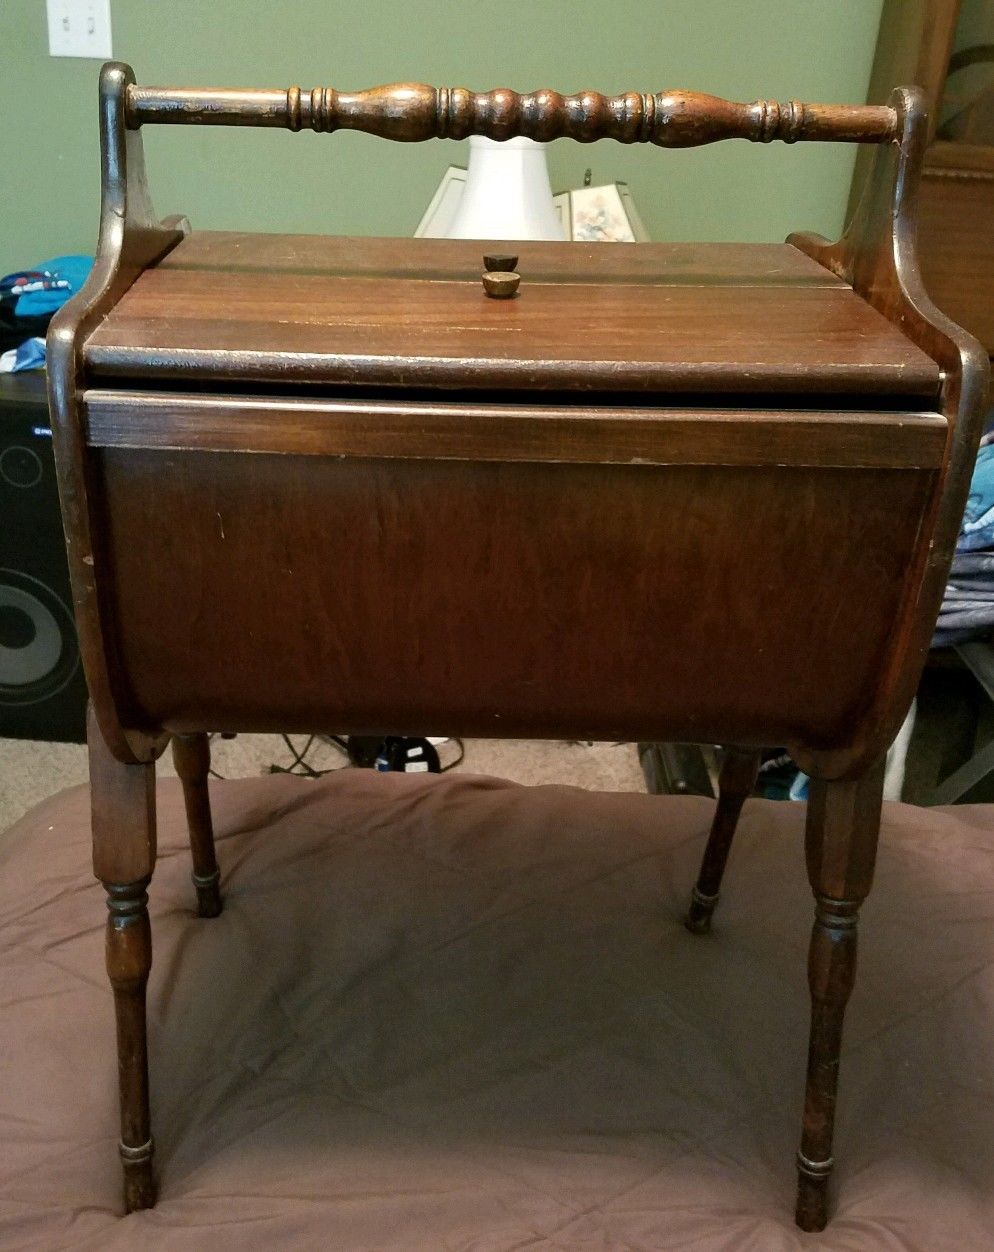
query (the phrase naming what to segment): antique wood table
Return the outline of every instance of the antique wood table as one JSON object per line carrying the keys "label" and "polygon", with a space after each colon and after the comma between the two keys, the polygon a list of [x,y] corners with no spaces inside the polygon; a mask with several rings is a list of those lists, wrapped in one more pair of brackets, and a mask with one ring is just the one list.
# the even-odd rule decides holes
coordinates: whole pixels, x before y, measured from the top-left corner
{"label": "antique wood table", "polygon": [[[145,897],[155,863],[154,762],[171,738],[185,788],[201,914],[221,910],[207,796],[207,731],[306,730],[685,740],[729,745],[721,798],[687,924],[706,931],[738,814],[762,744],[787,744],[813,779],[807,826],[808,870],[817,906],[809,959],[812,1014],[796,1220],[808,1230],[824,1226],[843,1014],[854,976],[857,909],[870,888],[880,813],[881,759],[909,704],[935,620],[975,452],[987,360],[976,344],[935,310],[921,288],[914,253],[914,207],[925,119],[915,90],[896,91],[887,107],[739,104],[690,93],[563,96],[403,85],[360,93],[141,89],[128,66],[107,65],[100,83],[104,209],[97,263],[87,288],[56,317],[49,340],[51,396],[71,571],[92,708],[90,739],[95,873],[109,892],[107,962],[117,1010],[126,1208],[154,1203],[144,997],[152,953]],[[839,244],[800,234],[783,245],[519,245],[517,296],[491,299],[480,282],[483,256],[495,243],[191,233],[182,218],[157,222],[146,194],[140,128],[154,122],[363,130],[402,141],[476,134],[692,145],[724,138],[846,141],[878,144],[875,169],[861,208]]]}

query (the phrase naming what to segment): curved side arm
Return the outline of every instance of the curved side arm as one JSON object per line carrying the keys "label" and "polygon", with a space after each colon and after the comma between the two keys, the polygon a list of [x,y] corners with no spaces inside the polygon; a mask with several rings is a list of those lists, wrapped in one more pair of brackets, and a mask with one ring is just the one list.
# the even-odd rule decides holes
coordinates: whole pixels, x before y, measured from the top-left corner
{"label": "curved side arm", "polygon": [[819,773],[826,778],[857,774],[886,753],[908,710],[925,663],[948,576],[978,447],[989,374],[989,358],[981,345],[934,306],[923,286],[916,251],[918,189],[929,124],[924,96],[919,88],[900,88],[890,98],[899,124],[895,143],[879,149],[857,210],[841,239],[833,244],[811,234],[793,234],[787,240],[841,277],[941,366],[942,374],[940,406],[949,430],[943,467],[936,479],[930,510],[923,523],[913,570],[909,574],[903,607],[894,625],[893,640],[883,677],[860,719],[862,729],[852,750],[816,754]]}
{"label": "curved side arm", "polygon": [[71,582],[82,658],[93,709],[104,740],[115,757],[127,763],[154,760],[168,741],[154,729],[127,728],[127,702],[114,666],[116,647],[100,603],[100,563],[104,556],[94,541],[93,501],[83,418],[78,401],[81,382],[81,345],[92,328],[141,273],[178,242],[188,228],[183,218],[156,222],[147,192],[141,134],[127,131],[124,114],[125,91],[135,77],[128,67],[110,62],[101,72],[99,92],[102,177],[102,209],[96,262],[85,286],[53,318],[47,337],[49,403]]}

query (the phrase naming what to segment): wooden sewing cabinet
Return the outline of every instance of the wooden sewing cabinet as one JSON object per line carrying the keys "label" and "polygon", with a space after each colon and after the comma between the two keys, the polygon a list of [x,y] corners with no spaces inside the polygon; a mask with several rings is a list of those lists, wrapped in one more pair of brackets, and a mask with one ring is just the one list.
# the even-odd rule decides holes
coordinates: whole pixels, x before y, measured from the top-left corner
{"label": "wooden sewing cabinet", "polygon": [[[737,817],[763,744],[788,744],[813,779],[806,846],[817,911],[809,960],[813,1009],[797,1218],[808,1230],[824,1226],[842,1017],[855,970],[856,910],[869,889],[879,820],[882,757],[908,706],[931,634],[975,450],[986,359],[974,343],[933,309],[919,283],[913,250],[914,198],[925,121],[915,92],[901,91],[884,107],[740,105],[688,93],[567,97],[405,86],[357,94],[140,89],[128,67],[108,65],[101,79],[104,214],[92,282],[55,320],[49,342],[52,404],[71,568],[90,695],[95,870],[109,892],[108,965],[118,1016],[126,1207],[154,1202],[143,1005],[151,953],[145,894],[155,861],[153,762],[171,737],[186,793],[201,913],[221,910],[206,788],[208,731],[332,730],[338,732],[683,740],[729,744],[719,805],[688,922],[706,931]],[[404,141],[466,134],[605,137],[679,147],[723,138],[876,142],[877,164],[860,212],[838,245],[799,235],[783,245],[648,245],[632,247],[190,233],[183,220],[156,221],[145,194],[140,127],[148,123],[249,124],[333,130],[347,125]],[[515,299],[490,299],[480,283],[484,252],[515,251],[522,283]]]}

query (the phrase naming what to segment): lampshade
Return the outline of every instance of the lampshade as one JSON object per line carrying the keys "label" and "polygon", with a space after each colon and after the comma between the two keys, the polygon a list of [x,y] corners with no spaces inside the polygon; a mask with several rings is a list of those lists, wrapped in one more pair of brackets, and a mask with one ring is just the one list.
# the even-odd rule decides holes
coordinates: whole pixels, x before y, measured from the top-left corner
{"label": "lampshade", "polygon": [[435,223],[423,233],[454,238],[544,240],[564,240],[566,236],[561,218],[554,205],[546,158],[546,145],[524,138],[496,141],[474,135],[470,140],[470,157],[466,180],[453,217],[445,224]]}

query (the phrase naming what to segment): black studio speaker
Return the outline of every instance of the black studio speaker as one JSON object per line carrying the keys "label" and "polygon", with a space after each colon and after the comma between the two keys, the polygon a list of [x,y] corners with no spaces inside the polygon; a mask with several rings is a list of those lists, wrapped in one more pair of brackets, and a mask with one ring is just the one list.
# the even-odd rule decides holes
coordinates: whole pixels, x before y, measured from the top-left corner
{"label": "black studio speaker", "polygon": [[44,375],[36,372],[0,376],[0,736],[55,741],[83,742],[85,735],[86,691],[75,628],[56,481]]}

